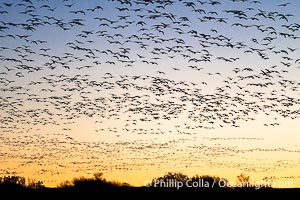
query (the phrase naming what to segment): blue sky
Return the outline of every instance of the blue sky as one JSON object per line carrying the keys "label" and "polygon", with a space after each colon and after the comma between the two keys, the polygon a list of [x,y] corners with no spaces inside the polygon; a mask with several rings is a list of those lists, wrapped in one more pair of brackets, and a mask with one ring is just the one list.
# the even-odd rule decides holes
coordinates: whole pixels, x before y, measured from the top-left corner
{"label": "blue sky", "polygon": [[[218,5],[210,1],[173,1],[172,5],[164,1],[154,1],[148,5],[139,4],[144,1],[133,1],[131,6],[124,1],[43,1],[36,2],[24,1],[5,1],[0,4],[1,47],[0,90],[2,104],[0,114],[2,145],[0,159],[4,164],[0,169],[47,180],[47,184],[54,185],[63,179],[78,175],[90,174],[97,170],[103,171],[110,179],[118,179],[137,185],[143,184],[143,180],[150,178],[170,169],[195,174],[201,170],[205,173],[226,176],[232,179],[241,172],[245,172],[258,179],[268,171],[280,180],[282,176],[296,177],[299,164],[299,138],[297,130],[299,122],[299,15],[297,10],[300,2],[262,1],[259,5],[253,1],[219,1]],[[282,166],[290,168],[290,174],[286,174]]]}

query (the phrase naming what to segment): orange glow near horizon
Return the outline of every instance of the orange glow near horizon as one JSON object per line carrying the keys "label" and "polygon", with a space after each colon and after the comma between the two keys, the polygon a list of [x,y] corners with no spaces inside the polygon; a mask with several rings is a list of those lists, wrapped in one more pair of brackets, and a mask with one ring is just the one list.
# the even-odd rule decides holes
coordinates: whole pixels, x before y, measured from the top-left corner
{"label": "orange glow near horizon", "polygon": [[293,182],[292,187],[300,187],[300,145],[299,141],[300,103],[300,47],[299,1],[281,5],[278,1],[189,1],[119,1],[100,1],[62,1],[60,5],[55,1],[24,1],[0,4],[0,176],[16,174],[28,178],[43,181],[46,186],[55,187],[64,181],[70,181],[78,176],[91,177],[95,173],[102,172],[107,180],[125,182],[135,186],[143,186],[146,182],[169,172],[180,172],[189,176],[200,175],[218,176],[234,182],[242,172],[255,182],[265,178],[271,179],[276,187],[283,187],[283,182]]}

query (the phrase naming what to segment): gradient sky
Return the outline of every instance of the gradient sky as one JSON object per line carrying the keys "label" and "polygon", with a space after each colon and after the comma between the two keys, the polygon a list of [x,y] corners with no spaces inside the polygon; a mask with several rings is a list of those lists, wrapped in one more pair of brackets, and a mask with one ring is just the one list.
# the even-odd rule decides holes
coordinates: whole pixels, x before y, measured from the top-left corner
{"label": "gradient sky", "polygon": [[300,65],[299,42],[299,1],[269,1],[210,0],[202,1],[144,1],[140,0],[132,1],[123,0],[109,1],[7,1],[0,2],[0,61],[0,175],[15,174],[44,181],[46,186],[55,186],[61,182],[80,176],[89,176],[101,171],[108,180],[116,180],[142,186],[149,179],[163,175],[168,172],[180,172],[190,175],[214,175],[233,180],[241,173],[248,174],[255,182],[267,176],[277,182],[292,181],[295,187],[300,187],[299,130],[300,95],[299,90]]}

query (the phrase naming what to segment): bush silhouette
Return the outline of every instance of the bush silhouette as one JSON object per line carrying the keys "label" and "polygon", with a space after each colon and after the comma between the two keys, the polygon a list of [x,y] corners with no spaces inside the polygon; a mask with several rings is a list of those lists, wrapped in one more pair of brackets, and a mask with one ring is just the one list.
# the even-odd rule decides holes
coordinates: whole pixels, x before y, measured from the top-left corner
{"label": "bush silhouette", "polygon": [[94,189],[98,189],[105,188],[113,186],[103,178],[103,174],[101,173],[96,173],[95,172],[94,177],[90,178],[86,178],[82,176],[77,178],[74,178],[72,182],[72,183],[75,188]]}
{"label": "bush silhouette", "polygon": [[104,178],[103,177],[103,173],[95,173],[92,178],[87,178],[82,176],[75,178],[74,177],[72,181],[67,181],[63,182],[56,187],[61,188],[71,188],[89,190],[93,189],[92,190],[96,189],[97,190],[113,188],[120,187],[129,187],[131,186],[127,183],[122,183],[118,181],[108,181]]}

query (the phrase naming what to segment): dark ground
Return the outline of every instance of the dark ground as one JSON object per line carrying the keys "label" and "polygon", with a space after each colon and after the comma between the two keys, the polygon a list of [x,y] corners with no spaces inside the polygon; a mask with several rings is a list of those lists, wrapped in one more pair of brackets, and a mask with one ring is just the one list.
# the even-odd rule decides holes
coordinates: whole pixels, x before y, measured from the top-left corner
{"label": "dark ground", "polygon": [[262,189],[244,188],[232,189],[228,188],[218,189],[180,189],[178,190],[174,188],[158,188],[136,187],[127,187],[105,188],[73,188],[75,187],[67,188],[41,188],[37,189],[25,188],[8,188],[2,187],[0,190],[0,194],[2,197],[8,195],[9,198],[20,197],[23,199],[29,197],[38,197],[39,199],[58,198],[64,196],[68,199],[73,198],[83,197],[87,197],[91,196],[94,199],[103,199],[112,198],[116,197],[124,199],[138,197],[136,198],[151,199],[162,199],[181,198],[189,198],[191,197],[199,199],[211,198],[232,199],[230,198],[247,199],[256,198],[260,199],[262,198],[271,199],[273,196],[281,199],[294,198],[298,199],[300,194],[300,188],[292,189],[276,189],[272,188]]}

